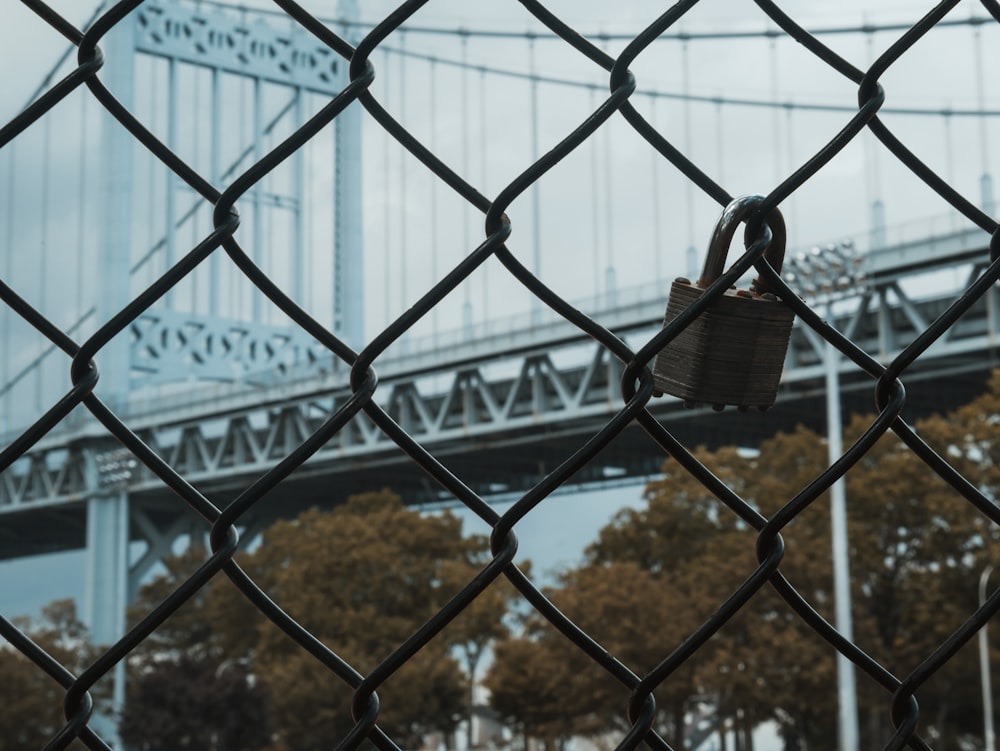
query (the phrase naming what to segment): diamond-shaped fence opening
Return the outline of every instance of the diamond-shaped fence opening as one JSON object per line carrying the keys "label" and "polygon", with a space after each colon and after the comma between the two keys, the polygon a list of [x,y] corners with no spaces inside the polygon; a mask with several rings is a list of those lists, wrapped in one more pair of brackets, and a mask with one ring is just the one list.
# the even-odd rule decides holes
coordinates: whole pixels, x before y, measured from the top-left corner
{"label": "diamond-shaped fence opening", "polygon": [[[0,618],[10,685],[0,693],[1,748],[210,748],[432,748],[473,747],[585,744],[663,749],[752,748],[755,731],[767,724],[789,749],[832,748],[834,726],[842,749],[994,747],[986,624],[1000,606],[988,585],[997,538],[995,392],[979,393],[996,348],[998,255],[987,138],[997,116],[989,71],[1000,6],[985,0],[969,14],[950,1],[904,22],[806,28],[774,2],[757,1],[755,28],[727,25],[694,2],[610,10],[597,31],[579,7],[522,0],[511,16],[528,31],[499,26],[493,5],[461,9],[479,25],[447,24],[432,3],[412,1],[363,21],[283,1],[250,9],[211,2],[106,2],[79,29],[45,2],[24,0],[35,29],[69,41],[71,52],[0,132],[8,229],[3,260],[5,444],[0,459],[0,536],[8,558],[87,544],[92,577],[119,572],[87,596],[94,648],[67,611],[50,608],[46,627]],[[584,565],[545,581],[518,559],[518,533],[563,490],[646,476],[648,506],[621,512],[587,551]],[[81,193],[104,196],[68,221],[51,207],[60,180],[48,164],[20,173],[18,145],[42,138],[44,160],[79,151]],[[925,205],[951,211],[944,234],[890,237],[879,192],[922,191]],[[646,300],[652,276],[665,305],[664,266],[683,265],[691,298],[660,327],[638,334],[615,317]],[[722,209],[746,223],[745,250],[702,281],[696,242]],[[799,249],[808,210],[834,224],[856,218],[859,196],[872,198],[869,236]],[[361,216],[387,250],[364,255],[368,273],[385,281],[374,318],[362,303]],[[804,376],[783,381],[773,419],[744,408],[771,405],[745,381],[783,364]],[[772,345],[764,305],[796,314],[788,357]],[[133,573],[148,584],[126,622],[131,528],[145,536]],[[414,516],[380,487],[398,484],[435,508]],[[909,84],[948,103],[908,106],[891,95]],[[360,130],[385,149],[378,172],[361,156]],[[366,485],[369,492],[324,514],[308,508]],[[460,509],[489,535],[468,538],[444,507]],[[838,99],[787,99],[794,88],[838,88]],[[948,297],[925,292],[958,267],[965,276]],[[958,74],[941,59],[972,48],[975,65]],[[129,190],[140,165],[167,189]],[[76,253],[49,257],[68,234],[80,237]],[[841,401],[871,413],[841,425]],[[693,107],[715,115],[713,132],[691,119]],[[407,242],[419,236],[432,250],[418,261]],[[69,312],[66,276],[76,284],[79,311]],[[6,77],[18,77],[18,61],[0,53]],[[565,442],[547,415],[568,415]],[[660,376],[659,351],[682,375]],[[120,64],[138,51],[149,57],[144,68]],[[472,308],[517,316],[473,320]],[[924,419],[932,407],[948,407],[949,419]],[[751,39],[758,52],[722,55]],[[916,412],[906,386],[928,395]],[[649,86],[664,69],[672,91]],[[358,186],[377,185],[376,209]],[[748,273],[754,290],[729,292]],[[973,182],[958,171],[978,159]]]}

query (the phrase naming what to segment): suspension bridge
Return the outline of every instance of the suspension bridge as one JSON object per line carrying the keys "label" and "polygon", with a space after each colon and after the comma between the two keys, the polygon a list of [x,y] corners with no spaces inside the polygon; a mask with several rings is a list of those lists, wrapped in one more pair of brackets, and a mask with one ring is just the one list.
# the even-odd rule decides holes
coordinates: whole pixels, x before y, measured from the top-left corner
{"label": "suspension bridge", "polygon": [[[99,353],[99,393],[143,440],[220,507],[289,453],[350,398],[349,366],[287,320],[221,254],[215,254]],[[577,328],[531,299],[490,264],[378,358],[378,403],[417,440],[483,497],[515,497],[546,475],[620,409],[622,364]],[[361,348],[479,243],[481,214],[426,173],[355,105],[240,200],[241,236],[253,260],[315,318],[353,347]],[[139,145],[82,92],[0,150],[8,178],[2,205],[6,283],[78,341],[90,335],[210,231],[212,206]],[[347,64],[309,34],[275,15],[217,3],[148,1],[101,43],[108,63],[100,76],[114,95],[174,151],[217,185],[225,185],[287,137],[348,84]],[[719,207],[608,125],[551,182],[536,186],[515,216],[512,241],[538,276],[637,350],[659,329],[672,277],[692,274]],[[853,157],[861,166],[789,204],[786,271],[798,274],[801,294],[866,351],[886,363],[926,327],[987,266],[989,236],[951,215],[934,219],[871,146]],[[384,80],[371,90],[418,138],[490,195],[519,157],[529,164],[567,123],[593,109],[606,88],[597,72],[546,48],[545,34],[415,26],[379,49]],[[203,522],[79,408],[0,474],[0,558],[16,558],[86,547],[88,551],[87,616],[96,640],[109,642],[121,633],[125,602],[179,537],[205,530]],[[666,130],[673,129],[688,154],[703,154],[716,173],[761,192],[797,159],[821,117],[846,119],[852,105],[794,98],[795,80],[780,81],[788,53],[765,31],[675,35],[662,42],[675,88],[640,83],[633,98]],[[414,504],[447,504],[450,498],[362,413],[244,520],[250,533],[277,517],[389,485]],[[764,415],[685,408],[667,396],[650,407],[687,445],[752,444],[801,422],[823,431],[827,344],[801,325],[794,330],[777,405]],[[981,78],[989,67],[974,19],[941,27],[975,52],[968,106],[885,106],[884,115],[915,126],[960,179],[974,181],[983,210],[993,211],[988,132],[1000,112],[988,109]],[[994,290],[907,373],[907,420],[955,406],[978,394],[995,360],[1000,311]],[[7,307],[0,311],[3,337],[2,428],[6,446],[69,388],[68,358]],[[771,75],[767,92],[717,93],[698,82],[700,47],[734,39],[757,48]],[[574,488],[641,482],[661,471],[663,451],[633,426],[572,479]],[[873,411],[871,378],[844,360],[837,366],[846,411]],[[334,25],[354,41],[365,31],[353,2],[343,2]],[[894,26],[827,30],[853,39],[862,53]],[[773,156],[764,172],[738,137],[756,133]],[[479,45],[503,45],[503,53],[475,59]],[[490,110],[494,101],[519,101],[517,113]],[[143,555],[129,561],[129,540],[145,542]],[[43,92],[68,64],[64,59],[38,89]],[[910,220],[901,226],[886,225],[893,210]],[[849,280],[833,294],[822,281]],[[839,190],[841,206],[831,211],[829,193]],[[846,214],[860,226],[839,227]]]}

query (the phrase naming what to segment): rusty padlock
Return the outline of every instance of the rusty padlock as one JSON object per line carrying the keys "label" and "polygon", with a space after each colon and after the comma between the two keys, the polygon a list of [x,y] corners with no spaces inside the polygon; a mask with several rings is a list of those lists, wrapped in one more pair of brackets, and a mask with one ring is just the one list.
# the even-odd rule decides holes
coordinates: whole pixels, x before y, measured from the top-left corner
{"label": "rusty padlock", "polygon": [[[790,338],[794,312],[766,288],[759,277],[749,290],[729,289],[698,316],[656,355],[653,370],[655,395],[666,393],[682,398],[687,407],[706,403],[718,411],[731,404],[742,410],[754,407],[764,411],[774,404]],[[738,197],[723,211],[712,236],[702,276],[696,284],[679,277],[672,284],[664,321],[665,326],[701,296],[706,288],[722,275],[728,250],[737,225],[748,218],[764,199],[760,196]],[[780,272],[785,250],[785,227],[780,213],[774,208],[766,219],[773,238],[764,255],[772,267]]]}

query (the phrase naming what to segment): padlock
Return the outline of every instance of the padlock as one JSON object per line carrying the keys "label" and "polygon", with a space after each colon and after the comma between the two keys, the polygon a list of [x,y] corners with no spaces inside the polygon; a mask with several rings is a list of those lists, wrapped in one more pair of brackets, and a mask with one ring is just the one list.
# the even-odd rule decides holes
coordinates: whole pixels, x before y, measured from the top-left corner
{"label": "padlock", "polygon": [[[752,407],[767,410],[775,401],[794,319],[794,312],[768,289],[759,277],[748,290],[727,289],[657,354],[653,369],[655,395],[670,394],[681,398],[688,407],[706,403],[718,411],[730,404],[744,410]],[[702,276],[696,284],[679,277],[672,284],[664,321],[665,326],[701,296],[709,285],[722,275],[728,250],[737,225],[748,218],[764,199],[760,196],[738,197],[723,211],[712,236]],[[764,254],[771,267],[780,272],[785,250],[785,226],[780,213],[775,208],[765,218],[773,236]]]}

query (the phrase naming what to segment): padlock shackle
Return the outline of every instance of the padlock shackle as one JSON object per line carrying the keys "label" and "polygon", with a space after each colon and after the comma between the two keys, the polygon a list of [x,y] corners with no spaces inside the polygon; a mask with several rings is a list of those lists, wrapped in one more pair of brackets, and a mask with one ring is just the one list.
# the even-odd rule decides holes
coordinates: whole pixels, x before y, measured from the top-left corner
{"label": "padlock shackle", "polygon": [[[739,223],[747,221],[758,207],[764,202],[765,197],[759,196],[742,196],[735,199],[724,209],[717,223],[712,235],[702,275],[698,281],[698,287],[707,287],[722,275],[731,242]],[[764,253],[764,257],[775,270],[780,273],[785,253],[786,235],[785,223],[779,210],[774,207],[766,217],[766,221],[771,230],[772,238]],[[759,278],[753,284],[755,293],[762,294],[767,290],[764,281]],[[749,243],[753,239],[745,236],[745,242]],[[749,224],[746,233],[750,231]]]}

